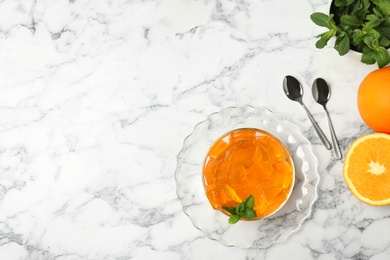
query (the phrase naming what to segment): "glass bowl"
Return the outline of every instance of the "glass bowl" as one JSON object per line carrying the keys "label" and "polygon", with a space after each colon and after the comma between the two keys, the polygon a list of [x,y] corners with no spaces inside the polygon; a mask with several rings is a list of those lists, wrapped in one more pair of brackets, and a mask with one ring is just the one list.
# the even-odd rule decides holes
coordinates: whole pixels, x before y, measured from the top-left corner
{"label": "glass bowl", "polygon": [[[311,150],[310,142],[303,136],[298,127],[291,123],[283,116],[272,112],[266,108],[257,108],[250,106],[243,107],[230,107],[210,115],[206,120],[196,125],[193,131],[184,141],[183,147],[177,157],[177,166],[175,174],[177,186],[177,194],[181,202],[183,210],[195,226],[211,239],[218,241],[224,245],[245,248],[267,248],[273,244],[284,240],[293,233],[298,230],[311,213],[313,204],[316,200],[319,178],[317,170],[317,160]],[[284,206],[274,214],[266,218],[253,221],[240,221],[233,225],[228,223],[228,217],[219,211],[212,208],[205,194],[202,179],[202,170],[204,159],[211,145],[223,134],[237,128],[254,128],[263,130],[275,136],[287,147],[293,160],[295,171],[295,179],[293,191]]]}
{"label": "glass bowl", "polygon": [[288,199],[292,192],[295,178],[295,174],[293,162],[288,150],[282,142],[268,132],[259,129],[251,128],[239,128],[228,132],[218,138],[210,148],[203,165],[203,169],[202,178],[207,197],[214,209],[220,210],[223,214],[232,215],[225,209],[228,207],[235,207],[251,195],[253,196],[255,202],[253,209],[256,213],[256,216],[250,215],[249,219],[244,217],[240,219],[251,220],[256,220],[261,218],[268,217],[280,210]]}

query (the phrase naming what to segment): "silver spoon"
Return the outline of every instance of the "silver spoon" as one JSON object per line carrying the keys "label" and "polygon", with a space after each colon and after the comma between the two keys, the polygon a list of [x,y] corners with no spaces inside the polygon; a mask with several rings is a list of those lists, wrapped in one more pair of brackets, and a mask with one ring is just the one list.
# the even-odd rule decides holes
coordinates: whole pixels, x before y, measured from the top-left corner
{"label": "silver spoon", "polygon": [[295,101],[299,102],[306,112],[316,131],[319,137],[324,145],[328,150],[331,149],[331,145],[326,137],[304,104],[302,100],[303,93],[303,89],[301,85],[297,79],[292,76],[289,75],[284,78],[283,85],[283,89],[287,97],[292,100]]}
{"label": "silver spoon", "polygon": [[314,98],[316,102],[322,105],[326,113],[330,130],[331,134],[334,151],[337,159],[341,159],[342,157],[337,138],[330,118],[329,113],[326,107],[326,105],[330,98],[330,89],[328,85],[325,80],[321,78],[317,78],[313,83],[312,89],[312,93]]}

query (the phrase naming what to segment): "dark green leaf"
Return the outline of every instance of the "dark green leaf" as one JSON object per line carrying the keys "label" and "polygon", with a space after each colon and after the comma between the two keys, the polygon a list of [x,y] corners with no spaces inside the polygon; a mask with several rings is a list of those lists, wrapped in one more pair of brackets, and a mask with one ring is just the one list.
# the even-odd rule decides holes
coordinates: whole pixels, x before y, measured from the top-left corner
{"label": "dark green leaf", "polygon": [[230,223],[228,224],[233,224],[237,223],[240,219],[240,216],[238,215],[231,215],[229,218],[228,222]]}
{"label": "dark green leaf", "polygon": [[247,202],[250,198],[252,195],[249,195],[248,197],[241,202],[242,205],[243,203],[246,207]]}
{"label": "dark green leaf", "polygon": [[320,49],[324,48],[327,44],[329,39],[328,39],[321,37],[316,43],[316,45],[315,43],[316,48]]}
{"label": "dark green leaf", "polygon": [[346,10],[350,15],[359,17],[363,17],[365,16],[367,12],[370,7],[370,3],[369,0],[357,0],[359,1],[355,1],[352,6],[352,10]]}
{"label": "dark green leaf", "polygon": [[335,0],[335,2],[334,2],[336,6],[340,7],[343,6],[348,6],[352,4],[355,0]]}
{"label": "dark green leaf", "polygon": [[[373,36],[369,35],[366,35],[364,38],[364,43],[368,46],[372,46],[372,43],[371,43],[373,40],[374,39]],[[371,49],[373,49],[372,47]]]}
{"label": "dark green leaf", "polygon": [[363,21],[358,18],[354,16],[348,15],[342,15],[340,19],[341,23],[347,26],[357,27],[361,25]]}
{"label": "dark green leaf", "polygon": [[383,47],[379,47],[374,53],[374,57],[377,63],[379,68],[381,68],[385,66],[390,63],[390,56],[387,50]]}
{"label": "dark green leaf", "polygon": [[236,208],[234,207],[223,207],[223,211],[224,210],[233,215],[236,214]]}
{"label": "dark green leaf", "polygon": [[382,37],[386,37],[386,38],[390,39],[390,27],[380,27],[376,28],[376,29]]}
{"label": "dark green leaf", "polygon": [[378,26],[377,31],[380,35],[379,41],[379,45],[384,47],[387,48],[390,46],[390,27],[379,27]]}
{"label": "dark green leaf", "polygon": [[246,208],[249,209],[253,209],[255,202],[254,198],[251,194],[246,200],[244,200]]}
{"label": "dark green leaf", "polygon": [[382,23],[381,26],[386,27],[390,27],[390,17],[386,17]]}
{"label": "dark green leaf", "polygon": [[385,47],[386,49],[389,48],[390,44],[390,39],[389,39],[385,37],[381,37],[381,38],[379,42],[379,46]]}
{"label": "dark green leaf", "polygon": [[347,35],[344,33],[338,36],[335,43],[335,48],[338,52],[340,56],[342,56],[346,54],[350,49],[350,41],[348,35]]}
{"label": "dark green leaf", "polygon": [[245,219],[249,219],[248,220],[256,217],[257,216],[255,210],[254,210],[251,208],[246,208],[244,213],[242,217]]}
{"label": "dark green leaf", "polygon": [[240,215],[238,216],[243,216],[244,213],[246,208],[244,203],[240,203],[236,208],[236,214]]}
{"label": "dark green leaf", "polygon": [[329,22],[331,18],[330,16],[323,13],[317,12],[315,13],[313,13],[310,17],[313,22],[317,25],[323,27],[329,28],[330,30],[330,26]]}
{"label": "dark green leaf", "polygon": [[376,61],[374,55],[374,51],[367,46],[364,46],[362,54],[361,61],[362,62],[366,64],[374,64]]}

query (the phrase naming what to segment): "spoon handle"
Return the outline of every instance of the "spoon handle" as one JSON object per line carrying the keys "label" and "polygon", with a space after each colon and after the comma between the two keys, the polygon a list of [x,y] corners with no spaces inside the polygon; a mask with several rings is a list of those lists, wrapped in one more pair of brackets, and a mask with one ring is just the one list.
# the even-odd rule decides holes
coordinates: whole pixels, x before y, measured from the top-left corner
{"label": "spoon handle", "polygon": [[325,108],[324,108],[326,113],[330,130],[331,134],[332,141],[335,154],[335,155],[337,159],[341,159],[342,157],[342,156],[339,145],[336,135],[334,130],[333,125],[331,121],[330,116],[328,111],[325,106]]}
{"label": "spoon handle", "polygon": [[331,148],[331,144],[330,143],[318,125],[315,121],[313,117],[310,113],[306,107],[302,102],[301,104],[305,110],[316,131],[319,137],[326,148],[328,150],[332,149]]}

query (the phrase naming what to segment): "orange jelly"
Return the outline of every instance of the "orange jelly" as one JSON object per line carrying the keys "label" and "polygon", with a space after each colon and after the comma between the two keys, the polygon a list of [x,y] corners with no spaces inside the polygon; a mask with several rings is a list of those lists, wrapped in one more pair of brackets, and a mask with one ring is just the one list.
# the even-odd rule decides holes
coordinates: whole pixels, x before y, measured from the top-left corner
{"label": "orange jelly", "polygon": [[207,197],[214,209],[218,209],[227,214],[222,208],[232,206],[234,207],[251,195],[253,195],[255,202],[256,219],[262,218],[271,214],[278,210],[285,202],[288,198],[292,190],[294,182],[294,166],[290,155],[287,149],[277,138],[266,132],[258,129],[246,128],[231,131],[225,134],[216,141],[211,147],[205,159],[203,170],[203,182]]}

